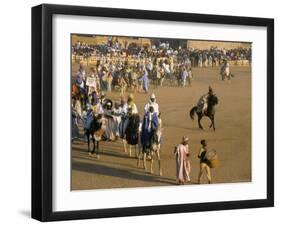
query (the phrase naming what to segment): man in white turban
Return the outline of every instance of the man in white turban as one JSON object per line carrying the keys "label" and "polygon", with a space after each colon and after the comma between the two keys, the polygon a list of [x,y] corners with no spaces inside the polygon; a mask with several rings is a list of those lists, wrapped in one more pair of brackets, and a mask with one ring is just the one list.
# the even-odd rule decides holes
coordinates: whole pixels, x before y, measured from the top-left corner
{"label": "man in white turban", "polygon": [[156,97],[154,93],[152,93],[150,97],[150,98],[149,102],[145,105],[144,110],[145,114],[146,113],[148,112],[150,107],[152,106],[154,110],[154,111],[158,116],[159,114],[159,106],[157,102],[156,101]]}

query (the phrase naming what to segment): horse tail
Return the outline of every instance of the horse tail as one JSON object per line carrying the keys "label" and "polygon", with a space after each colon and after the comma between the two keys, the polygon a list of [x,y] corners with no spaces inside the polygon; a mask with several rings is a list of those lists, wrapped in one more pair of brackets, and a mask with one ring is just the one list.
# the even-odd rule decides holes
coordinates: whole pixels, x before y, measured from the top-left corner
{"label": "horse tail", "polygon": [[194,120],[194,116],[196,111],[197,111],[197,106],[194,106],[190,111],[190,117],[193,121]]}

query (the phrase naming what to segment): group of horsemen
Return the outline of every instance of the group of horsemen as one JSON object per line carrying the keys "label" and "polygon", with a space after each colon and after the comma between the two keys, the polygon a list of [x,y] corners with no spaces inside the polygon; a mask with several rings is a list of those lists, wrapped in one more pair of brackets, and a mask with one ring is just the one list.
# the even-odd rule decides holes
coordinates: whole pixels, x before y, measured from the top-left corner
{"label": "group of horsemen", "polygon": [[[115,140],[119,137],[123,139],[127,138],[126,139],[129,144],[134,145],[138,143],[138,137],[129,137],[134,135],[134,133],[142,131],[146,131],[147,133],[151,133],[161,127],[161,118],[159,110],[159,106],[156,101],[156,97],[154,93],[152,93],[148,102],[144,108],[144,118],[140,123],[139,112],[137,106],[134,101],[134,97],[133,94],[129,94],[127,100],[123,97],[120,98],[120,101],[113,104],[112,100],[107,98],[103,92],[99,97],[96,91],[93,91],[91,98],[91,103],[87,104],[87,112],[81,112],[81,104],[77,99],[73,105],[73,117],[78,119],[82,119],[83,125],[85,130],[90,129],[91,124],[94,119],[99,117],[102,121],[103,126],[100,130],[104,130],[101,139],[108,140]],[[134,117],[138,126],[135,131],[131,131],[131,134],[126,131],[132,130],[132,126],[128,126],[129,120],[131,117]]]}
{"label": "group of horsemen", "polygon": [[[162,122],[159,105],[156,100],[156,96],[153,92],[150,96],[149,99],[144,108],[144,115],[143,120],[140,119],[139,112],[136,103],[135,104],[133,94],[128,94],[127,101],[124,97],[120,97],[120,101],[113,104],[113,101],[107,98],[104,93],[100,93],[100,95],[94,90],[91,95],[90,101],[87,105],[87,111],[82,111],[81,103],[78,98],[73,100],[72,107],[72,111],[73,129],[77,128],[77,132],[78,134],[78,125],[79,119],[82,121],[84,130],[89,130],[92,125],[93,120],[98,118],[101,122],[100,133],[95,134],[97,140],[106,140],[113,141],[119,138],[126,140],[129,145],[136,145],[141,144],[144,150],[150,150],[152,143],[152,138],[156,131],[161,132],[157,138],[159,143],[161,143],[161,139],[162,133],[161,134]],[[200,97],[197,104],[197,111],[202,111],[203,113],[207,111],[209,96],[214,94],[213,89],[209,86],[209,91]],[[73,134],[73,140],[78,137],[74,132]],[[133,127],[137,124],[137,128]],[[131,119],[135,121],[130,122]]]}
{"label": "group of horsemen", "polygon": [[[72,139],[79,137],[79,131],[78,127],[79,121],[81,121],[85,131],[90,129],[94,120],[97,118],[102,122],[101,131],[100,135],[96,135],[95,139],[111,140],[115,140],[119,137],[127,141],[128,144],[135,145],[141,143],[143,147],[150,148],[151,144],[151,140],[156,131],[161,131],[162,123],[159,106],[154,93],[151,94],[147,104],[144,106],[144,116],[142,120],[140,118],[138,109],[135,103],[133,94],[129,94],[126,101],[124,97],[124,93],[121,92],[120,102],[114,102],[106,97],[100,86],[101,78],[98,73],[104,74],[104,70],[103,66],[105,62],[102,63],[95,68],[91,68],[91,74],[86,76],[84,68],[80,65],[75,81],[73,85],[77,90],[72,89],[72,95],[73,99],[72,104],[72,120],[73,124],[72,129]],[[148,92],[148,87],[149,75],[152,71],[153,65],[149,60],[147,65],[139,65],[138,69],[142,74],[141,78],[142,80],[145,92]],[[208,103],[208,97],[213,94],[213,89],[209,86],[209,91],[200,97],[197,106],[197,111],[200,112],[207,113]],[[229,63],[225,60],[222,64],[220,71],[220,74],[230,75]],[[189,69],[189,62],[186,62],[181,66],[184,73],[188,67]],[[160,64],[163,71],[165,67],[169,68],[169,64],[165,61]],[[110,71],[115,70],[110,63],[107,67]],[[134,124],[130,124],[130,119],[134,119]],[[86,98],[81,98],[81,94],[83,94]],[[138,128],[134,128],[134,125],[138,125]],[[123,70],[127,70],[125,66]],[[157,142],[161,142],[160,138]],[[159,138],[162,134],[160,133]]]}
{"label": "group of horsemen", "polygon": [[81,64],[77,73],[75,82],[72,88],[75,93],[75,89],[81,89],[82,93],[88,86],[88,92],[84,95],[90,95],[94,89],[95,90],[106,92],[109,92],[113,89],[119,90],[121,95],[124,95],[126,90],[130,90],[133,92],[141,92],[142,90],[146,93],[149,93],[150,80],[155,88],[158,86],[162,86],[165,79],[169,80],[171,85],[172,84],[177,81],[177,86],[186,86],[186,82],[191,83],[192,73],[190,61],[187,60],[182,62],[175,63],[172,58],[164,59],[156,58],[154,61],[150,58],[144,61],[138,62],[121,61],[115,62],[105,58],[101,58],[97,63],[97,67],[90,67],[90,74],[86,79],[84,66]]}
{"label": "group of horsemen", "polygon": [[[132,91],[140,91],[141,87],[145,93],[149,93],[149,80],[152,80],[154,87],[159,85],[162,86],[164,79],[169,78],[171,82],[176,74],[177,85],[185,87],[187,83],[191,86],[191,80],[193,80],[193,75],[190,62],[187,60],[176,65],[172,61],[166,60],[160,60],[157,64],[149,59],[143,64],[132,65],[127,62],[124,63],[120,62],[115,64],[112,62],[102,61],[98,63],[97,67],[91,67],[89,76],[87,76],[83,65],[80,65],[79,69],[72,87],[72,92],[83,95],[84,106],[87,100],[91,97],[93,91],[102,92],[107,92],[111,91],[112,87],[120,89],[120,95],[124,96],[126,89],[131,88]],[[225,78],[230,79],[230,68],[229,64],[226,60],[221,65],[220,71],[223,81]]]}

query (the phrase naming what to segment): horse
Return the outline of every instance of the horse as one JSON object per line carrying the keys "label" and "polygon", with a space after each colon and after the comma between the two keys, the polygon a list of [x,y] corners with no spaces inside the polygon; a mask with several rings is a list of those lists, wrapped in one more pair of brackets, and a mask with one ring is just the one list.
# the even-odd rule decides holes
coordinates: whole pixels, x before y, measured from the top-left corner
{"label": "horse", "polygon": [[[154,154],[156,154],[158,161],[159,176],[162,176],[161,162],[160,159],[160,149],[161,145],[162,133],[163,129],[161,125],[161,119],[157,117],[158,119],[158,125],[156,129],[152,130],[150,135],[146,138],[148,138],[147,142],[144,142],[144,135],[145,137],[144,131],[144,127],[142,127],[141,136],[141,141],[143,157],[143,167],[146,171],[146,168],[147,170],[146,163],[147,154],[150,158],[150,173],[153,174],[153,170]],[[138,157],[137,166],[140,167],[141,154],[140,150]]]}
{"label": "horse", "polygon": [[165,72],[163,67],[159,67],[161,68],[157,69],[156,76],[157,88],[158,86],[162,87],[163,85],[163,84],[165,77]]}
{"label": "horse", "polygon": [[125,76],[119,75],[118,74],[117,79],[114,85],[114,88],[118,90],[119,91],[121,96],[124,96],[127,88],[128,87],[128,83],[124,77]]}
{"label": "horse", "polygon": [[152,74],[151,78],[154,89],[157,89],[160,83],[160,74],[157,66],[154,66],[153,71],[152,69]]}
{"label": "horse", "polygon": [[199,109],[198,106],[195,106],[191,109],[189,114],[191,119],[194,120],[195,111],[197,114],[198,118],[198,122],[199,128],[203,130],[203,128],[201,124],[201,120],[203,117],[204,116],[208,117],[211,121],[209,128],[211,128],[213,127],[214,132],[215,130],[215,105],[219,104],[218,103],[218,99],[216,95],[212,94],[210,96],[210,93],[207,99],[207,101],[208,107],[207,105],[207,110],[203,112],[203,109]]}
{"label": "horse", "polygon": [[229,68],[230,67],[225,67],[221,69],[220,73],[222,81],[226,80],[225,79],[229,80],[234,77],[234,76],[231,72]]}
{"label": "horse", "polygon": [[123,142],[124,152],[127,152],[126,144],[127,145],[128,143],[129,147],[129,155],[131,158],[131,150],[133,146],[135,149],[135,155],[136,157],[139,155],[137,149],[139,149],[140,139],[140,116],[137,114],[132,114],[126,118],[127,122],[125,124],[125,128],[123,128],[123,137],[122,135]]}
{"label": "horse", "polygon": [[[88,128],[84,128],[85,132],[85,136],[87,137],[88,151],[89,155],[93,155],[94,153],[96,154],[98,159],[99,159],[99,142],[101,141],[104,134],[105,133],[104,118],[102,114],[97,114],[99,115],[93,115],[92,120]],[[90,151],[90,136],[92,136],[93,145],[93,149],[94,150]]]}
{"label": "horse", "polygon": [[[89,156],[90,155],[94,155],[92,154],[96,153],[98,159],[99,157],[99,142],[102,140],[106,140],[106,138],[109,140],[114,139],[110,136],[114,131],[114,129],[112,125],[114,119],[106,114],[106,112],[111,110],[113,105],[112,99],[104,98],[102,106],[104,110],[104,113],[102,114],[95,111],[94,112],[92,111],[88,113],[87,119],[84,120],[85,124],[84,125],[84,132],[87,139],[88,149]],[[93,145],[93,149],[94,150],[90,151],[90,136],[92,136]]]}
{"label": "horse", "polygon": [[128,82],[128,88],[130,88],[133,93],[137,93],[135,92],[139,91],[138,82],[138,76],[136,72],[132,71],[133,72],[129,73]]}

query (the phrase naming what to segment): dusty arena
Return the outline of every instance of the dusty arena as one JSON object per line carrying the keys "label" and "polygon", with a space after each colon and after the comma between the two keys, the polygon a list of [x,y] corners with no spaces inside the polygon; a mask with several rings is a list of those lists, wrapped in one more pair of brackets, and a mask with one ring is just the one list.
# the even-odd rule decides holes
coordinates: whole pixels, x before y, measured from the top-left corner
{"label": "dusty arena", "polygon": [[[189,136],[189,141],[191,169],[191,181],[190,186],[196,184],[199,170],[199,161],[197,157],[200,147],[200,140],[205,138],[208,142],[208,148],[217,150],[220,162],[219,167],[211,170],[213,183],[223,183],[246,182],[251,181],[251,67],[240,67],[236,66],[231,68],[232,72],[236,77],[230,81],[222,81],[219,77],[219,68],[193,68],[194,78],[191,87],[187,87],[183,88],[166,86],[153,90],[151,85],[148,94],[140,93],[135,93],[135,101],[142,117],[143,115],[143,109],[148,100],[151,93],[155,92],[162,116],[163,124],[163,140],[161,148],[161,160],[163,175],[158,177],[158,172],[157,161],[155,161],[154,168],[154,174],[150,174],[149,170],[145,170],[137,167],[137,160],[132,152],[133,156],[129,158],[128,153],[123,152],[123,148],[121,139],[115,142],[100,142],[100,159],[88,155],[86,142],[76,140],[72,145],[72,190],[136,187],[155,186],[176,185],[176,167],[174,151],[174,147],[180,142],[183,135]],[[203,131],[198,128],[197,121],[197,117],[193,122],[189,116],[189,112],[192,107],[195,106],[200,96],[208,91],[209,84],[213,87],[215,93],[219,99],[219,103],[216,108],[216,131],[210,130],[209,127],[210,122],[208,118],[203,118],[202,122],[204,129]],[[119,100],[119,92],[112,91],[106,95],[114,101]],[[79,64],[73,64],[72,72],[74,77]],[[207,183],[206,178],[203,178],[202,183]]]}

